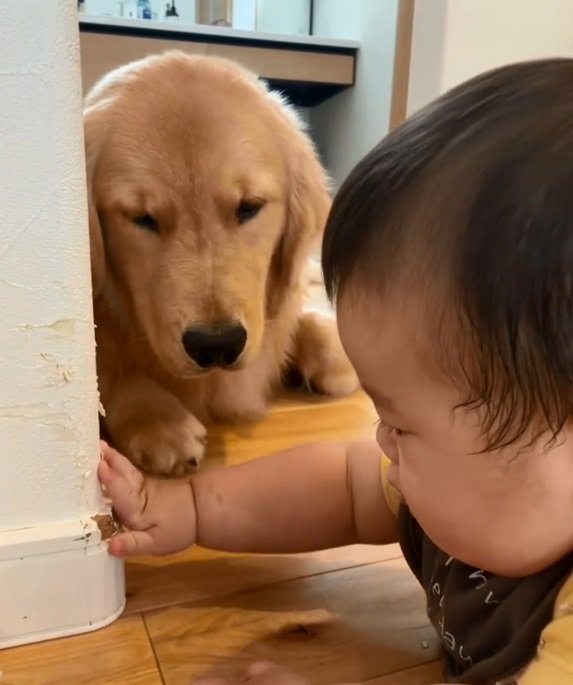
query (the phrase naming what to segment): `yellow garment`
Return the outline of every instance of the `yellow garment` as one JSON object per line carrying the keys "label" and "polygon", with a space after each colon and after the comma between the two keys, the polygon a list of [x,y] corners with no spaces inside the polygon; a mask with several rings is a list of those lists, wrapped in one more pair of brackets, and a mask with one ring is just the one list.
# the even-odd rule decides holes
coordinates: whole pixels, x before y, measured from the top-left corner
{"label": "yellow garment", "polygon": [[391,463],[387,456],[383,454],[381,463],[382,481],[384,494],[388,505],[394,515],[397,516],[401,500],[401,497],[397,490],[389,483],[387,478],[388,470],[391,465]]}
{"label": "yellow garment", "polygon": [[519,680],[519,685],[573,685],[573,575],[561,590],[556,602],[553,620],[543,631],[537,657],[533,661]]}
{"label": "yellow garment", "polygon": [[[542,634],[537,656],[518,679],[518,685],[573,685],[573,573],[558,595],[555,606],[553,620],[547,625]],[[388,483],[387,475],[391,462],[386,456],[382,454],[381,471],[383,488],[386,500],[392,512],[397,515],[401,500],[400,494]]]}

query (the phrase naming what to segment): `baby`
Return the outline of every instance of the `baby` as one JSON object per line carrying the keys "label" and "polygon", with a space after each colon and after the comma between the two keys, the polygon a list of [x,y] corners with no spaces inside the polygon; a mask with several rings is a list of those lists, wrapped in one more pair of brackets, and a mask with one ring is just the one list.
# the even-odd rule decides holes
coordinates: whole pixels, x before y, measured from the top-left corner
{"label": "baby", "polygon": [[[399,541],[406,560],[426,591],[428,615],[442,641],[444,678],[448,683],[543,685],[573,685],[573,60],[557,59],[510,66],[482,75],[451,91],[390,134],[354,169],[334,200],[323,243],[323,266],[328,295],[336,301],[340,335],[347,352],[381,419],[375,442],[304,446],[232,468],[205,470],[193,476],[190,484],[146,478],[122,456],[104,444],[99,476],[125,529],[108,543],[111,555],[168,554],[195,544],[224,551],[301,552],[357,543],[384,544]],[[279,666],[256,664],[235,682],[305,685],[306,679]]]}

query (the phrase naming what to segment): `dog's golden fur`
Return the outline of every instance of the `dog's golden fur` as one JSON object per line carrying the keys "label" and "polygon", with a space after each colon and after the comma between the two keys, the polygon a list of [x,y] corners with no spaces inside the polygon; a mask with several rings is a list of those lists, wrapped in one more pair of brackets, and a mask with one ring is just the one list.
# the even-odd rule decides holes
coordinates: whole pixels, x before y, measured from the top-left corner
{"label": "dog's golden fur", "polygon": [[[107,428],[113,442],[136,463],[158,473],[183,473],[202,458],[206,433],[202,423],[208,420],[252,418],[262,415],[287,365],[293,364],[307,381],[328,394],[344,394],[357,388],[357,379],[342,350],[332,321],[304,311],[305,267],[312,248],[320,238],[330,204],[327,179],[311,143],[293,111],[251,74],[232,62],[171,52],[122,67],[103,78],[88,94],[85,105],[85,132],[98,372]],[[185,352],[181,336],[189,326],[214,324],[221,320],[239,321],[248,332],[246,347],[233,370],[214,369],[204,374]],[[237,208],[241,202],[263,205],[258,214],[238,225]]]}

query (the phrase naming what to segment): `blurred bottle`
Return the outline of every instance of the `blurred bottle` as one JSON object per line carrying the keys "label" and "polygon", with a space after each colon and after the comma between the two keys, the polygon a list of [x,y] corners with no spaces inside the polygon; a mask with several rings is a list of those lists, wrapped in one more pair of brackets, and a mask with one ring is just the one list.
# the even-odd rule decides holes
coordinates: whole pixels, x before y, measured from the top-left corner
{"label": "blurred bottle", "polygon": [[167,3],[165,11],[165,19],[168,21],[178,21],[180,18],[175,5],[175,0],[171,0],[171,4]]}
{"label": "blurred bottle", "polygon": [[137,0],[137,17],[140,19],[146,19],[151,20],[153,16],[151,4],[150,0]]}

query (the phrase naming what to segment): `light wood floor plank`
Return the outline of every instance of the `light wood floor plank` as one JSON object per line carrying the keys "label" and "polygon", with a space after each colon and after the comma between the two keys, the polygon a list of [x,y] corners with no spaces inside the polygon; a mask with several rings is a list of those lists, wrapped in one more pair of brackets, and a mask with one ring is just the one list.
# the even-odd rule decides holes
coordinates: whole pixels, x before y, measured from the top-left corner
{"label": "light wood floor plank", "polygon": [[1,685],[163,685],[141,615],[121,619],[111,626],[92,633],[0,651],[0,670],[2,674]]}
{"label": "light wood floor plank", "polygon": [[424,665],[396,673],[378,677],[365,681],[365,685],[430,685],[442,681],[443,677],[438,661],[433,661]]}
{"label": "light wood floor plank", "polygon": [[[188,685],[189,678],[207,674],[228,675],[236,673],[253,660],[271,660],[291,665],[313,679],[315,685],[324,685],[335,682],[357,682],[418,666],[434,659],[437,639],[426,618],[422,593],[402,559],[398,559],[278,584],[222,599],[191,603],[145,614],[145,619],[166,685]],[[417,682],[413,671],[412,684]]]}
{"label": "light wood floor plank", "polygon": [[137,558],[127,564],[127,592],[128,596],[126,614],[134,613],[202,599],[224,597],[234,593],[250,590],[282,581],[324,574],[328,572],[400,557],[401,553],[397,544],[384,547],[355,546],[306,555],[280,556],[226,555],[197,548],[168,558]]}

